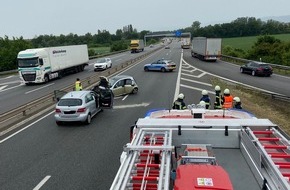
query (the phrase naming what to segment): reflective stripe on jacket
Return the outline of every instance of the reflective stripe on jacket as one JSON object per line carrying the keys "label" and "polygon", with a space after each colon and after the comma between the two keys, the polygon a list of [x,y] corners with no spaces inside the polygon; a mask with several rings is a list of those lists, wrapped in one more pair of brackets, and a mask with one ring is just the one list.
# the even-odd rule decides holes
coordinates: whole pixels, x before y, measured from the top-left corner
{"label": "reflective stripe on jacket", "polygon": [[226,109],[234,107],[233,106],[233,96],[229,95],[230,96],[226,96],[222,97],[224,98],[223,108],[227,108]]}
{"label": "reflective stripe on jacket", "polygon": [[82,89],[82,85],[80,81],[76,81],[75,84],[75,91],[81,91]]}

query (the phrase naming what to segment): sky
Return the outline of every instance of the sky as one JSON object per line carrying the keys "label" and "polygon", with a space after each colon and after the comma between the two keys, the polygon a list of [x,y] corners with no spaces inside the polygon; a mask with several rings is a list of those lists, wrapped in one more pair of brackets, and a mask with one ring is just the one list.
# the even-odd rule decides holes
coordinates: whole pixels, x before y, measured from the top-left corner
{"label": "sky", "polygon": [[161,31],[172,31],[183,28],[189,27],[195,21],[199,21],[202,26],[227,23],[242,17],[252,17],[259,18],[290,15],[290,0],[101,0],[51,0],[47,1],[39,0],[11,0],[1,2],[0,21],[0,37],[8,36],[10,38],[15,37],[17,38],[22,37],[26,39],[30,39],[42,35],[54,35],[58,36],[61,34],[67,35],[71,33],[79,35],[84,35],[87,33],[96,34],[98,30],[106,30],[115,35],[117,29],[121,29],[130,24],[139,32],[143,30],[148,30],[152,32]]}

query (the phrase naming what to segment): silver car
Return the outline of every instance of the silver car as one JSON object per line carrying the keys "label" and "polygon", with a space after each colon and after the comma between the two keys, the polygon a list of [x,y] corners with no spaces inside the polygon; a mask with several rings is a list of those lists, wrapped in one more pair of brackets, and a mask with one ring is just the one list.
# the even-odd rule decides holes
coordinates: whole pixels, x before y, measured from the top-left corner
{"label": "silver car", "polygon": [[107,69],[112,67],[112,62],[110,58],[99,58],[94,64],[94,71],[103,70]]}
{"label": "silver car", "polygon": [[136,94],[138,91],[138,86],[133,77],[132,76],[124,75],[120,75],[109,78],[109,86],[112,91],[115,97],[116,96],[117,96],[129,94]]}
{"label": "silver car", "polygon": [[68,93],[62,97],[60,99],[56,105],[55,111],[55,115],[54,116],[57,124],[60,125],[64,122],[83,122],[90,125],[92,117],[96,115],[99,112],[103,110],[100,106],[95,93],[91,91],[73,91]]}

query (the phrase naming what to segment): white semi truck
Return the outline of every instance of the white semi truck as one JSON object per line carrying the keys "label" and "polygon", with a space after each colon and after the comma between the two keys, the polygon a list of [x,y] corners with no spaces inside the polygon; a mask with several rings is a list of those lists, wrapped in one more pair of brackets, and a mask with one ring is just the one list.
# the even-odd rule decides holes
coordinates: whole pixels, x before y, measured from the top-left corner
{"label": "white semi truck", "polygon": [[191,53],[192,57],[196,57],[200,59],[200,60],[209,61],[216,61],[216,60],[221,58],[221,45],[222,39],[220,38],[214,38],[198,37],[194,37],[192,41]]}
{"label": "white semi truck", "polygon": [[87,45],[73,45],[69,46],[49,47],[44,48],[28,49],[19,52],[17,57],[18,63],[18,69],[20,77],[26,85],[33,83],[45,83],[52,79],[56,78],[60,78],[68,73],[74,73],[78,72],[83,71],[85,66],[88,65],[89,60],[88,51]]}

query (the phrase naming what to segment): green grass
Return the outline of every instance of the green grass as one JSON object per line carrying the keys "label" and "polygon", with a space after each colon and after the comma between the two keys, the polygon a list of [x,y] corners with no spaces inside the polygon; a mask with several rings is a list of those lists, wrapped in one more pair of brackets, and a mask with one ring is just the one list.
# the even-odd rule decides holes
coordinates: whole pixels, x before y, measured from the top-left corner
{"label": "green grass", "polygon": [[[259,36],[252,36],[250,37],[243,37],[227,38],[223,38],[222,41],[222,45],[223,47],[228,46],[230,46],[234,48],[241,49],[245,51],[249,50],[254,44]],[[276,38],[282,40],[280,41],[290,42],[290,34],[281,34],[277,35],[270,35]]]}
{"label": "green grass", "polygon": [[100,54],[109,53],[110,51],[110,47],[97,47],[93,48],[89,48],[94,50],[96,54]]}

